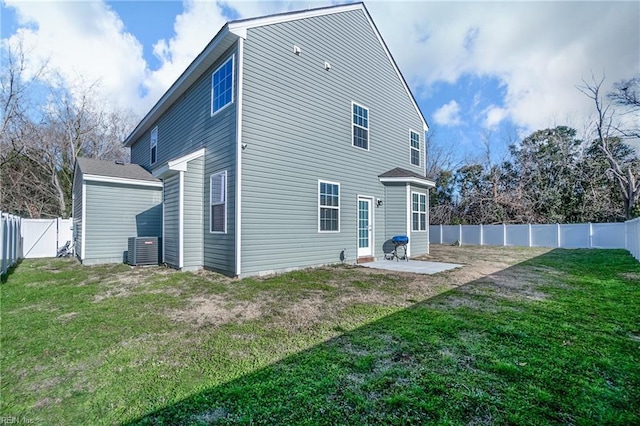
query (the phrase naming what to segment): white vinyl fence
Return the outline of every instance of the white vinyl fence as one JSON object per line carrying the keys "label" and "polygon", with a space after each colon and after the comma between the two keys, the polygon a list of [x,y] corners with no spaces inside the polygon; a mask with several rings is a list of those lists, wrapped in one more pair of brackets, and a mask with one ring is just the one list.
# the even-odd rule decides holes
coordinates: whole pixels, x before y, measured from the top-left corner
{"label": "white vinyl fence", "polygon": [[628,249],[640,261],[640,219],[635,219],[624,223],[603,223],[518,225],[429,225],[429,240],[431,244],[458,244],[509,246],[539,247]]}
{"label": "white vinyl fence", "polygon": [[6,213],[0,212],[0,276],[4,275],[8,270],[12,266],[22,257],[21,230],[21,218],[17,216]]}
{"label": "white vinyl fence", "polygon": [[14,215],[0,212],[0,275],[4,275],[19,259],[28,258],[56,257],[59,248],[65,245],[68,241],[72,241],[72,219],[24,219]]}
{"label": "white vinyl fence", "polygon": [[22,219],[23,258],[33,258],[56,257],[58,249],[66,244],[66,242],[72,240],[72,219]]}
{"label": "white vinyl fence", "polygon": [[640,217],[632,220],[625,222],[627,229],[627,236],[626,247],[636,259],[640,261]]}

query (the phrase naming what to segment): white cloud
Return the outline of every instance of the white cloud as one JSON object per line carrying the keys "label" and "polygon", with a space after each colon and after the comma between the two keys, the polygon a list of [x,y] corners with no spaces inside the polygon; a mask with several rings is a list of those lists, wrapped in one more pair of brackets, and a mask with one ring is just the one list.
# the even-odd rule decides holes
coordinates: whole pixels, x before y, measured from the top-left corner
{"label": "white cloud", "polygon": [[492,129],[499,125],[508,115],[507,109],[495,106],[496,105],[492,105],[486,110],[485,114],[486,116],[484,122],[484,128]]}
{"label": "white cloud", "polygon": [[435,111],[433,115],[434,121],[438,124],[448,126],[456,126],[462,123],[460,116],[460,107],[455,100],[451,100],[451,101],[441,107]]}
{"label": "white cloud", "polygon": [[640,46],[640,4],[635,2],[407,2],[399,4],[384,2],[370,2],[367,6],[406,78],[422,99],[428,101],[430,87],[439,80],[454,84],[466,75],[496,77],[505,87],[505,96],[503,100],[504,113],[518,125],[532,129],[543,128],[559,117],[572,116],[578,121],[587,119],[593,109],[591,102],[575,88],[583,78],[589,78],[592,71],[599,76],[605,70],[608,84],[637,74]]}
{"label": "white cloud", "polygon": [[162,39],[156,42],[153,47],[153,52],[161,63],[159,69],[151,72],[145,84],[149,92],[149,98],[154,102],[161,96],[182,73],[215,35],[224,25],[228,19],[224,15],[222,5],[218,2],[208,2],[188,0],[184,2],[184,12],[176,17],[174,25],[174,36],[168,40]]}
{"label": "white cloud", "polygon": [[[432,86],[438,82],[458,83],[465,76],[489,77],[503,84],[503,99],[490,99],[490,94],[482,93],[477,98],[487,99],[496,106],[488,111],[482,123],[490,127],[508,118],[517,125],[534,130],[569,116],[578,123],[583,122],[593,111],[590,101],[575,88],[583,78],[589,78],[592,71],[598,76],[605,70],[608,85],[637,73],[640,47],[640,4],[635,2],[393,2],[370,0],[367,7],[404,75],[423,106],[429,102]],[[103,2],[27,2],[7,0],[4,6],[16,9],[22,27],[19,32],[35,49],[32,55],[34,61],[47,59],[68,81],[83,76],[86,81],[101,80],[101,94],[113,102],[132,108],[142,114],[162,95],[228,19],[229,10],[235,11],[241,18],[326,5],[333,2],[249,1],[184,1],[184,12],[176,17],[172,36],[156,41],[152,50],[161,62],[157,69],[151,69],[144,59],[142,46],[136,38],[125,30],[122,20]],[[450,102],[435,113],[435,121],[455,125],[462,123],[458,102]]]}
{"label": "white cloud", "polygon": [[111,104],[139,108],[141,101],[138,95],[138,84],[144,80],[146,65],[142,57],[142,47],[135,37],[124,31],[123,23],[118,16],[102,3],[93,2],[21,2],[10,0],[5,3],[15,9],[22,28],[7,41],[14,44],[21,37],[24,41],[24,45],[30,48],[28,59],[33,66],[46,61],[51,69],[56,71],[68,83],[75,84],[81,81],[87,84],[98,82],[98,95]]}

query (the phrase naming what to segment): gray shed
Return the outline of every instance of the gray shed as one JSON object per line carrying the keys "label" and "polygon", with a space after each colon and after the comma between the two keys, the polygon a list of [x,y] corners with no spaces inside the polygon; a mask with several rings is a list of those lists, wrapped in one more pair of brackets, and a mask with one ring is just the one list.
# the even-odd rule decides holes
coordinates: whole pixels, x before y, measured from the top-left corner
{"label": "gray shed", "polygon": [[73,195],[73,236],[76,256],[83,264],[116,263],[126,260],[128,237],[162,237],[162,183],[138,164],[126,164],[86,158],[77,158],[74,170]]}

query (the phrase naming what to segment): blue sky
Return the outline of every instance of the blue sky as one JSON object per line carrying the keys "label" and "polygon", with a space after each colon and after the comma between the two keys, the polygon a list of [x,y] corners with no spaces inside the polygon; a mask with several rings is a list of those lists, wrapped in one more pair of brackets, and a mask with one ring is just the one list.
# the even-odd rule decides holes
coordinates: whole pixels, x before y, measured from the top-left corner
{"label": "blue sky", "polygon": [[[490,2],[368,1],[366,6],[409,84],[439,144],[450,148],[457,159],[481,157],[484,148],[483,141],[490,140],[493,160],[499,160],[514,134],[522,136],[541,128],[565,124],[584,132],[593,108],[589,100],[576,89],[583,79],[606,74],[606,85],[640,73],[640,2]],[[130,108],[142,117],[227,20],[327,5],[331,2],[225,1],[127,1],[41,2],[5,0],[0,7],[2,43],[13,42],[20,36],[30,48],[33,66],[45,59],[66,81],[99,81],[101,93],[113,106]]]}

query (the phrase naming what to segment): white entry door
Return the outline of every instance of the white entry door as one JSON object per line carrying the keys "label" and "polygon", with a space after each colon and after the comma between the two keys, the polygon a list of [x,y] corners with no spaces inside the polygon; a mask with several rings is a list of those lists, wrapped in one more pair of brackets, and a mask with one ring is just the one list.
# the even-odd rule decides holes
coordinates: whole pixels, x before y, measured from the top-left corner
{"label": "white entry door", "polygon": [[358,246],[357,257],[373,256],[373,231],[372,208],[372,203],[371,199],[358,197]]}

